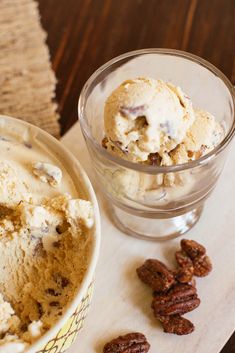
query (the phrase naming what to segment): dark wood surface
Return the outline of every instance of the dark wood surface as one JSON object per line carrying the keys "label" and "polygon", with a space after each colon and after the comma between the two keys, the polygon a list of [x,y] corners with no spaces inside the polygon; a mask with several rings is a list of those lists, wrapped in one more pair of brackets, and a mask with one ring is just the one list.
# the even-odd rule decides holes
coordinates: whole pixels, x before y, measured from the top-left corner
{"label": "dark wood surface", "polygon": [[[77,102],[79,94],[83,85],[95,69],[113,57],[130,50],[151,47],[160,47],[180,49],[188,51],[200,56],[210,61],[225,73],[235,85],[235,64],[234,60],[235,28],[235,0],[38,0],[42,18],[42,23],[48,34],[48,42],[52,59],[52,64],[58,78],[57,93],[57,99],[61,116],[62,133],[66,132],[74,123],[77,119]],[[220,353],[235,353],[235,333],[223,349]],[[215,339],[219,333],[215,331]]]}

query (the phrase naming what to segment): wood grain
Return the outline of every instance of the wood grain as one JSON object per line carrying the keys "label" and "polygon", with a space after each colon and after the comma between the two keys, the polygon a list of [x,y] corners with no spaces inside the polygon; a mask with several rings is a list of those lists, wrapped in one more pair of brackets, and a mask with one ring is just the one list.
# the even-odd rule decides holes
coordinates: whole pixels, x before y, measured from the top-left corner
{"label": "wood grain", "polygon": [[48,33],[48,42],[52,57],[53,67],[55,69],[58,80],[57,95],[61,115],[62,133],[68,130],[77,118],[77,102],[79,94],[83,85],[93,71],[105,62],[115,56],[130,50],[149,47],[166,47],[186,50],[203,57],[217,66],[235,83],[234,45],[235,39],[235,0],[118,0],[39,0],[43,25]]}
{"label": "wood grain", "polygon": [[[235,28],[235,0],[229,0],[82,0],[38,0],[42,18],[42,23],[48,34],[48,44],[51,52],[53,67],[58,78],[57,95],[61,117],[62,133],[66,132],[74,123],[77,119],[77,100],[82,87],[93,71],[112,57],[131,50],[150,47],[166,47],[186,50],[202,57],[210,61],[225,73],[235,85],[235,63],[234,58]],[[234,334],[220,353],[235,353],[235,348],[235,334]]]}

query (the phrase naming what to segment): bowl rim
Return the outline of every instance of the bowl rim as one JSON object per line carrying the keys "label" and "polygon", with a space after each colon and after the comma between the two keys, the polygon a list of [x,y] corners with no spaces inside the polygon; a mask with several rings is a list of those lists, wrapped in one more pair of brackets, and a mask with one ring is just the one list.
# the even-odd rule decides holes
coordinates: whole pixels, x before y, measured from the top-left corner
{"label": "bowl rim", "polygon": [[21,126],[32,129],[33,132],[37,132],[41,134],[49,141],[49,140],[65,154],[75,166],[79,170],[79,174],[81,178],[81,182],[83,189],[92,203],[94,208],[94,213],[95,223],[93,227],[92,234],[93,238],[89,264],[81,284],[76,293],[73,299],[68,305],[66,310],[59,320],[44,334],[33,344],[26,348],[25,353],[35,353],[43,348],[50,340],[54,338],[63,327],[68,319],[72,316],[78,306],[81,302],[94,278],[95,268],[97,264],[100,249],[101,233],[101,228],[100,215],[98,203],[93,187],[85,171],[79,162],[71,152],[58,140],[47,132],[36,126],[25,121],[5,115],[0,114],[0,121],[2,119]]}
{"label": "bowl rim", "polygon": [[[235,133],[235,91],[233,86],[229,79],[216,67],[206,60],[198,56],[188,52],[180,50],[164,48],[148,48],[146,49],[141,49],[128,52],[115,57],[104,64],[95,71],[89,78],[84,85],[81,91],[78,102],[78,116],[80,123],[82,132],[84,136],[98,152],[101,155],[105,158],[113,162],[126,168],[149,174],[156,174],[161,173],[176,172],[194,168],[201,165],[207,164],[210,160],[215,158],[220,152],[222,152],[232,139]],[[174,56],[189,60],[203,67],[221,79],[227,88],[230,94],[233,105],[232,109],[233,121],[229,130],[221,142],[210,152],[196,160],[185,163],[173,165],[174,166],[153,166],[132,162],[110,153],[105,149],[93,137],[89,126],[86,119],[85,108],[86,100],[86,96],[90,87],[97,77],[99,75],[112,65],[124,59],[145,54],[154,54]]]}

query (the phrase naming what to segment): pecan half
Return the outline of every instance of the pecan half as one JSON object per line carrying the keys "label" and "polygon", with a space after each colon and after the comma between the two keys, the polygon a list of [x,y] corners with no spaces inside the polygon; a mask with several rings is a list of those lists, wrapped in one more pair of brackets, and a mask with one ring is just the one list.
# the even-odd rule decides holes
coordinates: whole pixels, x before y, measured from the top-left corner
{"label": "pecan half", "polygon": [[194,330],[194,326],[192,322],[178,315],[174,315],[176,316],[171,316],[162,322],[162,325],[165,333],[171,333],[179,335],[186,335],[192,333]]}
{"label": "pecan half", "polygon": [[188,284],[177,284],[171,288],[167,293],[163,294],[155,294],[154,299],[153,297],[152,307],[154,311],[154,315],[158,318],[164,316],[169,316],[178,314],[182,315],[195,309],[200,304],[200,300],[197,296],[196,288]]}
{"label": "pecan half", "polygon": [[103,353],[146,353],[149,351],[150,345],[147,341],[146,337],[143,334],[139,333],[129,333],[123,336],[120,336],[106,344],[105,345],[103,351]]}
{"label": "pecan half", "polygon": [[186,267],[181,267],[177,270],[175,272],[175,278],[178,282],[183,283],[188,283],[192,281],[194,273],[194,267],[192,266],[184,266]]}
{"label": "pecan half", "polygon": [[149,259],[145,261],[143,265],[136,270],[139,277],[143,282],[151,287],[154,291],[159,292],[163,292],[168,290],[175,282],[174,276],[172,272],[161,262],[157,260],[153,259]]}
{"label": "pecan half", "polygon": [[184,252],[192,259],[193,259],[196,257],[205,255],[206,251],[205,247],[193,240],[182,239],[181,242],[181,247]]}
{"label": "pecan half", "polygon": [[192,267],[193,265],[192,261],[189,257],[184,251],[180,250],[175,253],[175,257],[177,262],[180,267]]}
{"label": "pecan half", "polygon": [[206,256],[199,256],[195,258],[194,258],[193,262],[194,270],[194,275],[199,277],[203,277],[208,275],[211,272],[212,268],[212,264],[209,257],[205,255]]}

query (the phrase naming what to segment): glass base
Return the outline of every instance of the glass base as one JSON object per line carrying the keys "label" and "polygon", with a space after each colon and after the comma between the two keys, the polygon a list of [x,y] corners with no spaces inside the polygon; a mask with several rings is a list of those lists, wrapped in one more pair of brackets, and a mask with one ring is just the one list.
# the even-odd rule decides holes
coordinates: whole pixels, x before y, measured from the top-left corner
{"label": "glass base", "polygon": [[161,219],[157,218],[146,218],[138,215],[138,216],[128,213],[119,208],[115,206],[113,208],[112,217],[114,222],[118,229],[127,234],[138,238],[155,241],[163,241],[177,237],[187,232],[196,224],[200,217],[203,209],[203,207],[201,206],[193,210],[179,216],[168,218]]}

